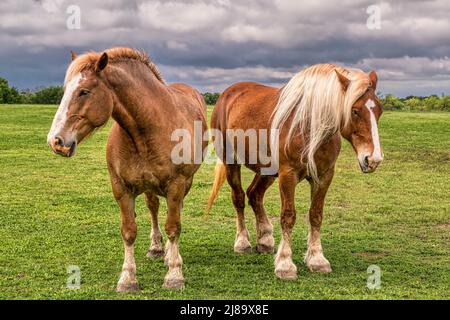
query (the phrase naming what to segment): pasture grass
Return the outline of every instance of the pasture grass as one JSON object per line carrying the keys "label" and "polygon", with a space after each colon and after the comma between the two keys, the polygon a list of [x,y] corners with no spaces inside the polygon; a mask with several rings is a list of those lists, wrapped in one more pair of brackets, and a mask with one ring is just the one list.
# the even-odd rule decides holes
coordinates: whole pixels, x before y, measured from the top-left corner
{"label": "pasture grass", "polygon": [[[415,113],[385,112],[380,123],[380,133],[386,160],[374,175],[360,174],[354,153],[345,141],[338,163],[335,178],[327,196],[322,233],[322,244],[333,269],[332,274],[317,274],[308,272],[303,262],[303,255],[306,249],[307,224],[305,218],[309,203],[309,189],[305,181],[298,186],[296,197],[298,217],[293,236],[294,261],[298,266],[298,280],[291,282],[278,280],[273,274],[273,256],[256,254],[238,255],[233,252],[235,222],[229,187],[224,186],[207,222],[203,218],[203,211],[213,179],[213,165],[202,165],[186,201],[182,217],[181,253],[184,261],[185,289],[180,291],[161,288],[166,269],[162,260],[151,261],[145,257],[149,245],[150,223],[149,214],[141,196],[137,205],[138,234],[135,251],[140,292],[136,294],[118,294],[114,292],[123,260],[123,250],[119,227],[119,211],[111,193],[105,158],[105,146],[110,124],[81,146],[75,158],[67,159],[53,155],[46,144],[46,135],[55,112],[55,106],[0,106],[0,299],[327,299],[450,299],[450,113]],[[274,225],[276,244],[280,239],[279,215],[280,203],[276,183],[268,192],[265,203]],[[81,288],[75,291],[66,287],[68,265],[78,265],[81,270]],[[366,285],[370,264],[381,267],[381,289],[369,290]],[[247,206],[246,217],[253,244],[255,241],[254,214]],[[244,168],[244,188],[249,185],[253,175]],[[163,229],[165,216],[164,200],[159,219]]]}

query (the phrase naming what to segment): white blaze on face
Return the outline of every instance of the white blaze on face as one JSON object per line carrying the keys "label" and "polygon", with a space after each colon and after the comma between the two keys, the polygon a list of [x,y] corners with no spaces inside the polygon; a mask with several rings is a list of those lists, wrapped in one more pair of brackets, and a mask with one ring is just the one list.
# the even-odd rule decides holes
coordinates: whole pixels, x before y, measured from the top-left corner
{"label": "white blaze on face", "polygon": [[366,103],[365,107],[366,106],[370,113],[371,127],[372,143],[373,141],[374,148],[372,156],[374,161],[379,162],[383,160],[383,157],[381,151],[380,141],[378,131],[378,127],[376,119],[374,114],[373,109],[376,105],[373,100],[369,99]]}
{"label": "white blaze on face", "polygon": [[68,82],[62,99],[59,107],[56,113],[50,130],[48,134],[47,139],[48,143],[57,135],[61,132],[60,131],[64,126],[67,120],[68,108],[74,92],[78,87],[82,77],[81,73],[80,73]]}

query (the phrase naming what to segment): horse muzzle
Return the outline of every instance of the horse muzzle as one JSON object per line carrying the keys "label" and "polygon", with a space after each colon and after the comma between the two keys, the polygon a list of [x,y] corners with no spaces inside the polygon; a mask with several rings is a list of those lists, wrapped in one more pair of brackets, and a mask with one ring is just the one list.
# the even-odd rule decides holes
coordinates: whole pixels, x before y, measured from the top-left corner
{"label": "horse muzzle", "polygon": [[57,136],[49,139],[48,142],[49,146],[50,146],[54,153],[65,157],[72,157],[74,156],[76,152],[77,142],[73,140],[74,141],[64,141],[63,137]]}
{"label": "horse muzzle", "polygon": [[359,158],[359,164],[361,169],[363,173],[371,173],[375,172],[380,163],[383,161],[383,157],[379,158],[375,158],[372,156],[365,156]]}

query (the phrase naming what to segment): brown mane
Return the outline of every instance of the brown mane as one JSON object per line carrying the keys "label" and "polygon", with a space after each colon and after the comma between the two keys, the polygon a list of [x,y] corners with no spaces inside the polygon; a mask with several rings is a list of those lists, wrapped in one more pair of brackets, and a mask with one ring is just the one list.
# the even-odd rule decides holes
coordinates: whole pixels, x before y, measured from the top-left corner
{"label": "brown mane", "polygon": [[[155,75],[158,80],[164,84],[166,84],[160,72],[157,67],[152,61],[148,55],[148,54],[143,51],[130,48],[126,47],[116,47],[105,50],[108,56],[109,63],[125,62],[131,60],[137,61],[142,63]],[[65,84],[77,74],[85,70],[93,67],[100,57],[102,53],[91,51],[83,54],[77,57],[71,64],[67,70],[65,81]]]}

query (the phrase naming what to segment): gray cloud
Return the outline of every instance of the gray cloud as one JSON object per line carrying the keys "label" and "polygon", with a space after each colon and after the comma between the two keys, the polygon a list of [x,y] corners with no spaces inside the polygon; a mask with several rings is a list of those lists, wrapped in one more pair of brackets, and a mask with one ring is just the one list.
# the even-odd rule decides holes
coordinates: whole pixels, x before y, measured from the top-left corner
{"label": "gray cloud", "polygon": [[[0,75],[9,79],[13,85],[22,88],[34,88],[38,86],[61,83],[69,58],[69,51],[102,50],[111,46],[124,45],[145,49],[160,67],[169,82],[182,81],[192,84],[201,90],[218,91],[235,82],[249,80],[280,86],[301,68],[315,63],[334,62],[367,70],[374,69],[379,72],[381,92],[391,92],[402,96],[412,94],[450,93],[450,68],[449,64],[450,40],[447,33],[450,28],[450,4],[447,0],[423,1],[387,1],[377,2],[366,0],[312,1],[279,0],[243,1],[234,0],[138,1],[114,0],[91,1],[85,0],[47,0],[23,1],[3,0],[0,4]],[[66,26],[67,15],[66,10],[69,5],[78,5],[81,10],[81,30],[69,30]],[[381,30],[369,30],[366,25],[368,15],[365,10],[371,5],[378,5],[381,11]]]}

